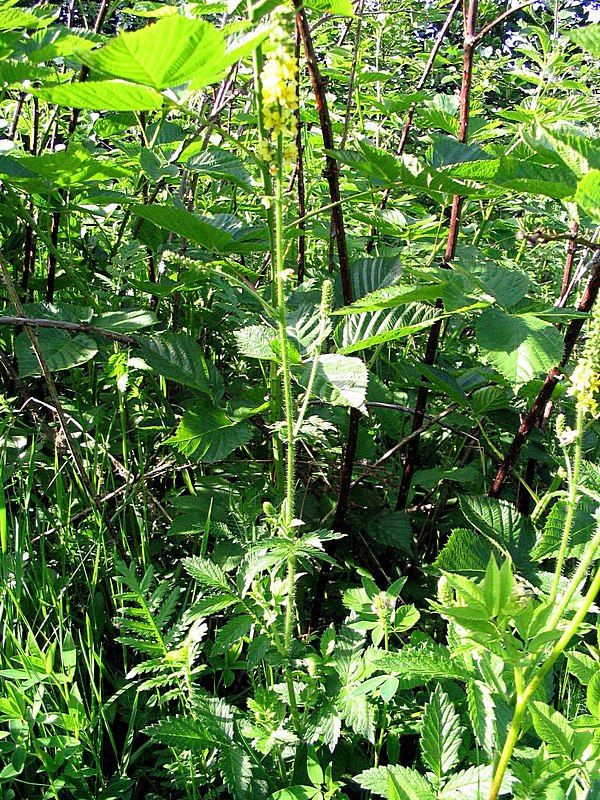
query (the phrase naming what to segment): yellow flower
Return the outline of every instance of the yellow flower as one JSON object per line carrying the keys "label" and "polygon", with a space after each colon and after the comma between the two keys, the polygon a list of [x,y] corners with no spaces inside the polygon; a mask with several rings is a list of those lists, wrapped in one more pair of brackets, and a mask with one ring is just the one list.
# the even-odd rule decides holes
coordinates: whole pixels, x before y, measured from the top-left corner
{"label": "yellow flower", "polygon": [[274,49],[267,55],[261,75],[262,93],[262,113],[264,126],[276,138],[281,135],[296,136],[297,124],[294,113],[298,108],[297,87],[298,63],[291,49],[291,34],[285,29],[292,19],[284,7],[276,9],[273,16],[278,22],[270,34],[270,41]]}
{"label": "yellow flower", "polygon": [[591,359],[584,354],[577,364],[571,376],[571,384],[567,391],[568,394],[576,397],[577,405],[580,409],[594,417],[598,417],[598,404],[596,399],[596,395],[600,390],[600,381],[598,373]]}

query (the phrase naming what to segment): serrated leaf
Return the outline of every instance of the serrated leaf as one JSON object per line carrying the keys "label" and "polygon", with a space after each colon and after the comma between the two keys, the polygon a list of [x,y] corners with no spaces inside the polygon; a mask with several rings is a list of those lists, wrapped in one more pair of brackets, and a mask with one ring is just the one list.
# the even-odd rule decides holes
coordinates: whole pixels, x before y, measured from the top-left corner
{"label": "serrated leaf", "polygon": [[403,309],[385,309],[375,312],[366,312],[346,316],[336,332],[336,340],[339,344],[338,352],[346,355],[388,342],[394,341],[415,334],[432,326],[440,317],[434,307],[418,303],[412,303]]}
{"label": "serrated leaf", "polygon": [[158,321],[156,315],[151,311],[144,309],[134,309],[125,311],[109,312],[104,313],[95,318],[93,324],[97,327],[112,331],[123,333],[130,333],[148,327],[155,325]]}
{"label": "serrated leaf", "polygon": [[492,546],[489,541],[473,530],[460,528],[453,530],[452,534],[434,563],[435,568],[450,572],[459,572],[467,574],[479,574],[485,572],[492,550]]}
{"label": "serrated leaf", "polygon": [[202,350],[194,338],[186,334],[178,334],[163,333],[141,339],[140,354],[149,366],[164,378],[188,386],[206,394],[210,394],[210,388],[208,380],[208,370]]}
{"label": "serrated leaf", "polygon": [[307,7],[319,12],[324,13],[347,16],[353,16],[353,9],[351,0],[308,0],[304,3]]}
{"label": "serrated leaf", "polygon": [[438,684],[424,709],[421,727],[420,749],[424,761],[439,780],[456,766],[460,759],[459,752],[462,742],[462,734],[464,729],[460,723],[460,718],[448,696]]}
{"label": "serrated leaf", "polygon": [[233,242],[233,233],[222,226],[217,218],[200,217],[184,209],[171,205],[141,204],[133,204],[132,209],[138,216],[200,245],[211,251],[216,250],[224,251]]}
{"label": "serrated leaf", "polygon": [[107,181],[127,175],[127,170],[95,156],[79,144],[74,144],[66,150],[37,156],[29,156],[23,157],[19,160],[27,170],[52,181],[53,185],[63,188],[73,189],[80,185],[90,181]]}
{"label": "serrated leaf", "polygon": [[234,332],[234,337],[240,354],[246,357],[255,359],[276,361],[278,358],[271,344],[277,333],[275,329],[266,325],[251,325]]}
{"label": "serrated leaf", "polygon": [[402,262],[397,256],[392,257],[374,257],[358,259],[353,262],[353,268],[351,272],[352,294],[354,298],[359,299],[368,294],[392,285],[398,281],[402,273]]}
{"label": "serrated leaf", "polygon": [[252,626],[253,620],[249,615],[241,615],[226,622],[220,630],[216,637],[211,653],[216,654],[224,653],[228,650],[241,639],[248,634]]}
{"label": "serrated leaf", "polygon": [[79,54],[81,61],[91,68],[107,75],[160,90],[179,86],[193,80],[197,89],[218,79],[225,50],[225,40],[222,33],[208,22],[176,14],[159,20],[153,24],[138,30],[121,33],[99,49]]}
{"label": "serrated leaf", "polygon": [[165,441],[165,444],[171,444],[188,458],[205,463],[210,463],[224,459],[231,452],[247,442],[252,437],[253,431],[249,424],[235,422],[221,409],[214,405],[209,400],[198,399],[193,408],[185,412],[174,435]]}
{"label": "serrated leaf", "polygon": [[[541,537],[532,552],[532,558],[540,561],[557,555],[561,545],[568,512],[566,500],[557,500],[547,517]],[[589,498],[581,497],[576,505],[571,522],[571,530],[569,540],[569,558],[580,558],[594,533],[597,523],[594,517],[595,506]]]}
{"label": "serrated leaf", "polygon": [[374,656],[378,668],[398,673],[403,688],[426,685],[431,680],[445,678],[450,678],[458,680],[467,680],[470,674],[459,661],[451,658],[450,652],[447,647],[431,643],[427,643],[421,646],[405,647],[397,653],[379,653]]}
{"label": "serrated leaf", "polygon": [[600,27],[597,23],[593,23],[587,26],[578,28],[568,33],[568,37],[575,43],[596,57],[600,57]]}
{"label": "serrated leaf", "polygon": [[403,800],[436,800],[436,796],[426,778],[415,770],[397,765],[392,765],[385,767],[378,767],[366,770],[353,778],[362,788],[385,798],[389,798],[389,784],[391,776],[396,796]]}
{"label": "serrated leaf", "polygon": [[[312,392],[324,401],[333,405],[342,405],[360,409],[364,407],[368,380],[368,372],[364,363],[361,359],[335,354],[324,354],[319,357]],[[307,386],[311,371],[313,361],[304,363],[300,372],[300,378],[303,385]]]}
{"label": "serrated leaf", "polygon": [[600,719],[600,669],[597,668],[597,670],[588,683],[586,697],[586,704],[590,713]]}
{"label": "serrated leaf", "polygon": [[466,689],[470,720],[475,738],[479,746],[483,749],[491,760],[497,751],[497,736],[495,722],[495,703],[491,692],[487,684],[481,681],[472,680],[468,682]]}
{"label": "serrated leaf", "polygon": [[585,653],[574,650],[566,653],[568,668],[569,672],[574,675],[585,687],[595,674],[600,671],[600,663],[589,655]]}
{"label": "serrated leaf", "polygon": [[181,716],[177,717],[167,717],[152,725],[146,727],[144,731],[152,740],[180,751],[199,749],[203,749],[208,746],[212,747],[217,743],[200,723],[191,716]]}
{"label": "serrated leaf", "polygon": [[563,338],[555,326],[538,318],[531,314],[513,315],[496,308],[487,308],[476,322],[476,333],[477,343],[482,352],[514,388],[519,386],[545,373],[561,360],[563,349]]}
{"label": "serrated leaf", "polygon": [[158,110],[162,108],[166,99],[159,93],[150,88],[120,81],[115,81],[89,81],[72,84],[60,84],[30,90],[32,95],[57,105],[72,108],[102,111],[133,111]]}
{"label": "serrated leaf", "polygon": [[535,730],[546,746],[550,755],[556,755],[570,757],[573,749],[573,737],[574,733],[567,719],[559,712],[553,709],[545,703],[535,700],[530,703],[529,708]]}
{"label": "serrated leaf", "polygon": [[526,570],[529,563],[529,552],[534,542],[534,530],[529,519],[520,514],[511,504],[506,501],[488,497],[462,497],[460,501],[462,511],[470,523],[490,540],[496,544],[503,553],[508,553],[517,567]]}
{"label": "serrated leaf", "polygon": [[245,189],[249,190],[251,186],[250,175],[244,166],[240,158],[233,153],[216,147],[205,148],[204,141],[192,144],[185,148],[178,160],[185,163],[186,169],[191,172],[231,181]]}
{"label": "serrated leaf", "polygon": [[216,564],[209,559],[199,556],[193,556],[188,558],[183,559],[183,564],[186,570],[202,587],[209,588],[218,589],[225,592],[229,592],[230,586],[226,576],[222,569]]}
{"label": "serrated leaf", "polygon": [[233,797],[237,800],[244,800],[247,798],[252,776],[252,763],[247,753],[240,747],[231,746],[222,748],[219,756],[218,763],[219,769],[223,777],[225,784],[232,793]]}
{"label": "serrated leaf", "polygon": [[433,301],[441,297],[443,286],[439,283],[412,286],[406,285],[396,285],[382,288],[368,294],[349,305],[333,312],[338,315],[361,313],[367,311],[378,311],[384,309],[395,308],[409,303],[428,300]]}
{"label": "serrated leaf", "polygon": [[579,206],[597,222],[600,221],[600,169],[592,169],[583,177],[578,181],[574,199]]}
{"label": "serrated leaf", "polygon": [[[474,766],[450,776],[439,795],[439,800],[487,800],[491,788],[493,776],[493,765]],[[508,792],[512,783],[512,777],[506,772],[500,791],[501,795]]]}
{"label": "serrated leaf", "polygon": [[[48,368],[52,372],[71,369],[90,361],[98,351],[98,347],[94,339],[82,333],[72,337],[67,331],[51,329],[42,329],[37,331],[38,341]],[[27,335],[24,331],[16,337],[15,344],[15,351],[19,365],[19,376],[24,377],[41,375],[42,371]]]}

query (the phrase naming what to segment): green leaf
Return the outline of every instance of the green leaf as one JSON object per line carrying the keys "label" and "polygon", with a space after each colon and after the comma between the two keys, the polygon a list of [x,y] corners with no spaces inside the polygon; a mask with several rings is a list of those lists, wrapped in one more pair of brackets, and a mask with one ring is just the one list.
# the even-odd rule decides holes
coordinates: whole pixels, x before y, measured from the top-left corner
{"label": "green leaf", "polygon": [[377,311],[383,309],[393,308],[417,301],[433,301],[441,297],[443,286],[439,283],[413,286],[405,285],[396,285],[377,290],[366,295],[353,303],[334,312],[337,315],[361,313],[367,311]]}
{"label": "green leaf", "polygon": [[154,741],[175,749],[180,752],[187,750],[204,749],[208,746],[214,746],[215,741],[201,724],[191,716],[168,717],[168,716],[155,724],[146,727],[143,732]]}
{"label": "green leaf", "polygon": [[234,336],[238,349],[243,356],[256,359],[265,360],[277,361],[278,357],[271,344],[276,336],[277,332],[275,329],[266,325],[251,325],[234,332]]}
{"label": "green leaf", "polygon": [[587,707],[590,713],[600,719],[600,669],[597,669],[595,673],[591,678],[587,687],[586,700]]}
{"label": "green leaf", "polygon": [[182,562],[187,572],[199,583],[202,588],[206,588],[217,589],[228,593],[231,587],[225,574],[219,566],[209,559],[201,556],[193,556],[188,558],[184,558]]}
{"label": "green leaf", "polygon": [[[539,561],[556,556],[560,548],[565,528],[568,510],[567,503],[563,498],[555,503],[547,517],[541,537],[532,552],[532,558]],[[569,541],[569,558],[580,558],[583,554],[594,533],[597,523],[594,517],[595,505],[589,498],[580,497],[574,510]]]}
{"label": "green leaf", "polygon": [[462,497],[460,503],[463,513],[470,523],[498,547],[503,554],[509,554],[514,563],[521,569],[526,568],[529,563],[529,554],[534,538],[534,532],[530,520],[519,513],[511,504],[506,501],[488,497]]}
{"label": "green leaf", "polygon": [[[474,766],[450,776],[439,795],[439,800],[487,800],[491,788],[493,776],[493,765]],[[500,791],[501,795],[508,793],[513,780],[508,772],[502,783]]]}
{"label": "green leaf", "polygon": [[179,86],[193,80],[196,89],[218,80],[225,51],[225,40],[222,33],[208,22],[179,15],[171,15],[139,30],[122,33],[97,50],[80,54],[81,61],[91,68],[107,75],[160,90]]}
{"label": "green leaf", "polygon": [[31,90],[31,94],[39,98],[58,105],[73,108],[103,111],[133,111],[156,110],[161,109],[165,101],[162,95],[150,88],[114,80],[116,81],[89,81],[70,84],[59,84]]}
{"label": "green leaf", "polygon": [[562,336],[554,325],[543,321],[531,314],[511,315],[499,309],[487,308],[476,323],[476,333],[477,343],[483,353],[505,378],[515,387],[522,385],[546,372],[561,360],[564,345]]}
{"label": "green leaf", "polygon": [[578,205],[597,222],[600,222],[600,169],[594,169],[587,172],[589,173],[579,180],[575,194],[575,200]]}
{"label": "green leaf", "polygon": [[450,572],[458,572],[470,575],[479,575],[486,570],[492,550],[492,546],[489,541],[471,529],[458,528],[454,530],[433,565],[438,569]]}
{"label": "green leaf", "polygon": [[52,21],[53,17],[42,17],[30,12],[16,8],[6,8],[0,9],[0,31],[23,30],[31,30],[46,26]]}
{"label": "green leaf", "polygon": [[318,12],[323,13],[347,16],[353,16],[353,8],[351,0],[308,0],[303,4],[307,7]]}
{"label": "green leaf", "polygon": [[448,696],[438,684],[424,708],[421,730],[420,747],[423,759],[439,781],[457,765],[460,759],[459,752],[462,742],[462,736],[464,729],[460,723],[460,718]]}
{"label": "green leaf", "polygon": [[496,754],[498,738],[496,728],[496,707],[492,693],[488,685],[481,681],[473,680],[468,682],[466,689],[470,721],[476,741],[490,759]]}
{"label": "green leaf", "polygon": [[[364,407],[368,378],[368,371],[363,361],[359,359],[335,354],[324,354],[319,357],[312,392],[324,401],[333,405],[342,405],[360,409]],[[309,361],[302,365],[300,377],[303,385],[307,386],[313,362]]]}
{"label": "green leaf", "polygon": [[[71,369],[87,362],[93,358],[99,350],[94,339],[82,333],[72,337],[67,331],[51,329],[39,329],[36,334],[45,360],[51,372]],[[16,337],[15,344],[15,351],[19,365],[19,373],[20,377],[37,376],[42,374],[38,361],[32,348],[27,334],[23,332]]]}
{"label": "green leaf", "polygon": [[202,350],[193,337],[185,334],[176,334],[163,333],[145,337],[141,340],[140,354],[147,364],[160,375],[167,379],[190,387],[207,394],[211,392],[208,379],[208,370]]}
{"label": "green leaf", "polygon": [[576,677],[584,686],[588,685],[593,676],[600,671],[600,665],[597,659],[593,658],[587,654],[574,650],[566,653],[568,668],[569,672]]}
{"label": "green leaf", "polygon": [[447,678],[462,680],[468,679],[469,675],[465,668],[456,659],[452,659],[447,647],[431,643],[426,643],[419,646],[408,646],[396,653],[379,653],[374,656],[378,668],[398,673],[403,688],[426,685],[431,680]]}
{"label": "green leaf", "polygon": [[113,180],[127,175],[128,171],[94,155],[79,144],[73,144],[67,150],[36,156],[21,157],[20,161],[27,170],[43,177],[50,179],[55,186],[72,189],[81,184],[91,181],[102,181]]}
{"label": "green leaf", "polygon": [[347,355],[364,349],[412,335],[433,325],[440,317],[432,306],[416,303],[411,303],[405,308],[360,313],[346,316],[336,332],[336,340],[339,344],[338,352]]}
{"label": "green leaf", "polygon": [[250,788],[252,775],[252,763],[249,756],[241,747],[234,746],[226,747],[221,748],[218,760],[219,769],[223,777],[225,784],[231,792],[235,800],[246,800]]}
{"label": "green leaf", "polygon": [[485,594],[487,611],[490,617],[499,617],[507,607],[513,589],[514,581],[512,570],[512,566],[510,558],[505,559],[499,569],[495,555],[491,553],[483,584],[483,589]]}
{"label": "green leaf", "polygon": [[251,189],[250,175],[239,157],[228,151],[214,147],[205,148],[204,142],[197,142],[185,148],[178,160],[185,163],[187,171],[231,181],[247,190]]}
{"label": "green leaf", "polygon": [[231,452],[247,442],[252,437],[253,431],[250,425],[233,421],[225,412],[207,400],[198,400],[194,405],[193,410],[186,411],[174,435],[165,441],[165,444],[173,444],[183,455],[198,462],[209,463],[222,460]]}
{"label": "green leaf", "polygon": [[225,230],[218,224],[218,220],[205,217],[199,217],[185,209],[170,205],[135,204],[132,209],[138,216],[168,230],[205,247],[209,250],[224,250],[232,242],[233,234],[229,231]]}
{"label": "green leaf", "polygon": [[151,311],[144,309],[132,309],[132,310],[112,312],[105,312],[96,317],[93,322],[94,326],[102,328],[106,330],[123,333],[129,333],[158,324],[158,320],[155,314]]}
{"label": "green leaf", "polygon": [[352,296],[357,299],[361,298],[370,293],[394,284],[398,281],[402,273],[402,262],[396,255],[386,257],[375,257],[363,258],[353,261],[351,274]]}
{"label": "green leaf", "polygon": [[402,800],[436,800],[436,796],[426,778],[415,770],[400,766],[394,765],[385,767],[378,767],[366,770],[357,775],[354,779],[362,788],[382,797],[392,800],[390,796],[390,778],[392,783],[394,794],[393,796]]}
{"label": "green leaf", "polygon": [[269,800],[313,800],[320,791],[313,786],[296,785],[298,786],[291,786],[277,791],[269,795]]}
{"label": "green leaf", "polygon": [[596,57],[600,57],[600,27],[597,23],[593,23],[585,27],[581,27],[569,32],[567,35],[572,41]]}
{"label": "green leaf", "polygon": [[560,713],[541,701],[533,701],[528,705],[535,730],[546,746],[550,755],[570,757],[573,749],[573,738],[574,732],[566,718]]}
{"label": "green leaf", "polygon": [[254,619],[248,615],[241,615],[226,622],[220,630],[215,639],[211,654],[221,654],[227,651],[249,633]]}

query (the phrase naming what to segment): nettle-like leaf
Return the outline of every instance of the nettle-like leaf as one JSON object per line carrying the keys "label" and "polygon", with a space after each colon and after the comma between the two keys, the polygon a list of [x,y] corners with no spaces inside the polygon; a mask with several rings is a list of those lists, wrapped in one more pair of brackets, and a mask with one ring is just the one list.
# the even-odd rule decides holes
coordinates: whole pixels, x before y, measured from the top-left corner
{"label": "nettle-like leaf", "polygon": [[532,701],[529,707],[535,731],[545,744],[550,755],[564,756],[568,758],[572,755],[574,731],[565,717],[560,713],[541,701]]}
{"label": "nettle-like leaf", "polygon": [[586,175],[579,180],[574,198],[576,203],[596,222],[600,221],[600,169],[594,169],[589,171]]}
{"label": "nettle-like leaf", "polygon": [[130,83],[115,80],[113,81],[89,81],[70,84],[59,84],[30,90],[34,96],[59,106],[96,111],[134,111],[157,110],[161,109],[165,103],[165,99],[162,95],[151,88]]}
{"label": "nettle-like leaf", "polygon": [[469,522],[499,548],[502,553],[509,554],[512,560],[518,568],[526,570],[529,564],[529,552],[534,542],[534,530],[530,520],[522,515],[509,503],[505,501],[487,497],[463,497],[460,502],[463,513]]}
{"label": "nettle-like leaf", "polygon": [[568,33],[568,37],[575,43],[596,57],[600,57],[600,30],[597,23],[593,23],[587,26],[579,28]]}
{"label": "nettle-like leaf", "polygon": [[443,678],[447,678],[466,681],[469,677],[469,672],[459,659],[453,659],[448,648],[430,641],[421,645],[405,647],[397,653],[390,652],[374,654],[375,662],[378,668],[396,673],[400,679],[402,688],[407,688],[426,685],[429,681]]}
{"label": "nettle-like leaf", "polygon": [[209,559],[201,556],[193,556],[188,558],[183,559],[183,564],[187,572],[204,588],[217,589],[223,592],[229,592],[231,587],[225,574],[219,566]]}
{"label": "nettle-like leaf", "polygon": [[189,144],[181,154],[178,161],[184,163],[187,171],[230,181],[247,190],[251,189],[250,175],[244,166],[240,158],[232,152],[215,147],[206,148],[204,141]]}
{"label": "nettle-like leaf", "polygon": [[208,747],[213,747],[220,742],[212,737],[207,729],[197,720],[190,716],[178,716],[174,717],[167,717],[154,724],[146,727],[144,731],[152,740],[180,751],[191,750],[202,750]]}
{"label": "nettle-like leaf", "polygon": [[[360,359],[337,354],[324,354],[319,357],[314,381],[312,389],[313,393],[329,404],[347,406],[363,410],[368,382],[368,373],[365,363]],[[313,363],[312,359],[301,366],[300,381],[307,387]]]}
{"label": "nettle-like leaf", "polygon": [[200,217],[185,209],[170,205],[136,204],[131,208],[138,216],[202,246],[211,251],[224,251],[233,239],[233,233],[229,230],[224,229],[216,218]]}
{"label": "nettle-like leaf", "polygon": [[[493,778],[493,765],[488,765],[470,767],[463,771],[451,775],[438,796],[438,800],[488,800]],[[513,777],[507,772],[502,782],[500,790],[500,796],[510,793]]]}
{"label": "nettle-like leaf", "polygon": [[348,315],[336,331],[336,340],[339,344],[338,351],[342,354],[350,354],[364,349],[412,335],[433,325],[440,317],[434,307],[418,303],[412,303],[403,309],[383,309],[379,311]]}
{"label": "nettle-like leaf", "polygon": [[595,674],[600,673],[600,662],[589,655],[575,650],[566,653],[568,669],[570,673],[576,677],[584,686],[587,686]]}
{"label": "nettle-like leaf", "polygon": [[218,79],[226,46],[223,34],[208,22],[179,15],[171,15],[139,30],[122,33],[100,48],[90,52],[81,52],[79,59],[89,67],[106,75],[161,90],[182,85],[193,80],[195,87],[199,88]]}
{"label": "nettle-like leaf", "polygon": [[232,747],[223,747],[220,752],[218,760],[218,766],[224,781],[226,785],[232,793],[235,800],[245,800],[248,796],[248,792],[250,787],[252,776],[252,762],[249,755],[240,747],[230,746]]}
{"label": "nettle-like leaf", "polygon": [[587,707],[590,713],[600,719],[600,668],[595,673],[591,678],[587,687],[586,700]]}
{"label": "nettle-like leaf", "polygon": [[463,727],[460,723],[460,718],[448,696],[438,684],[425,707],[422,720],[420,744],[421,752],[424,761],[439,781],[457,765],[460,759],[459,752],[462,742]]}
{"label": "nettle-like leaf", "polygon": [[[51,372],[71,369],[90,361],[98,351],[98,347],[94,339],[85,334],[70,335],[67,331],[51,329],[42,329],[37,332],[38,341],[47,365]],[[19,376],[24,377],[41,375],[42,371],[27,334],[23,332],[16,337],[15,344],[15,351],[19,365]]]}
{"label": "nettle-like leaf", "polygon": [[[532,558],[539,561],[556,556],[560,548],[562,540],[568,513],[568,506],[566,500],[557,500],[547,517],[541,537],[532,552]],[[580,558],[583,554],[594,533],[597,523],[594,517],[595,505],[591,499],[584,496],[579,499],[573,513],[569,543],[569,558]]]}
{"label": "nettle-like leaf", "polygon": [[470,575],[483,574],[487,568],[490,555],[494,549],[492,544],[478,533],[470,529],[459,528],[454,530],[434,563],[436,568],[449,572],[458,572]]}
{"label": "nettle-like leaf", "polygon": [[273,341],[277,338],[277,331],[273,328],[267,325],[251,325],[238,330],[234,332],[234,337],[240,354],[248,358],[277,361],[279,359],[275,351],[272,346]]}
{"label": "nettle-like leaf", "polygon": [[355,776],[354,780],[364,789],[389,800],[396,798],[403,800],[436,800],[437,796],[427,779],[415,770],[397,765],[383,767],[378,767],[366,770]]}
{"label": "nettle-like leaf", "polygon": [[335,315],[356,314],[368,311],[376,311],[393,308],[415,302],[428,301],[434,301],[440,298],[443,292],[443,282],[428,283],[413,286],[404,284],[395,285],[379,289],[334,312]]}
{"label": "nettle-like leaf", "polygon": [[358,299],[370,293],[392,285],[400,279],[402,272],[402,262],[398,257],[383,256],[358,259],[353,262],[353,267],[351,272],[352,296]]}
{"label": "nettle-like leaf", "polygon": [[496,706],[490,689],[486,683],[476,680],[470,680],[467,685],[467,697],[469,713],[469,717],[475,738],[478,744],[491,760],[497,750],[497,744],[498,740],[496,728]]}
{"label": "nettle-like leaf", "polygon": [[158,335],[148,336],[141,340],[140,353],[145,362],[155,371],[164,378],[190,387],[207,394],[211,394],[208,378],[208,368],[202,350],[194,338],[185,334],[162,333]]}
{"label": "nettle-like leaf", "polygon": [[234,421],[221,409],[214,405],[208,400],[199,400],[194,404],[194,408],[185,412],[174,435],[166,440],[164,444],[171,444],[180,452],[187,457],[200,462],[209,463],[222,460],[235,449],[249,441],[253,434],[253,428],[248,424]]}
{"label": "nettle-like leaf", "polygon": [[477,343],[482,352],[512,386],[517,387],[545,373],[561,360],[563,349],[563,338],[555,326],[531,314],[512,315],[497,308],[487,308],[476,322],[476,333]]}

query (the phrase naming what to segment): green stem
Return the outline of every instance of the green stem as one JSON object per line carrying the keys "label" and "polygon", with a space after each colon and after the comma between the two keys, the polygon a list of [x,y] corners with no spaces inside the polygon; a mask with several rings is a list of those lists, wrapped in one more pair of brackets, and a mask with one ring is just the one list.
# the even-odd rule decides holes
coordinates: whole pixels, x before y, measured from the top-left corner
{"label": "green stem", "polygon": [[556,565],[554,578],[549,599],[550,604],[554,603],[557,595],[564,562],[567,550],[573,522],[576,505],[579,473],[580,469],[582,454],[582,445],[581,441],[583,426],[584,412],[582,407],[578,404],[576,429],[577,433],[575,444],[575,457],[572,472],[569,470],[569,489],[567,503],[567,510],[562,540]]}
{"label": "green stem", "polygon": [[497,800],[503,779],[520,734],[522,721],[527,708],[528,703],[556,661],[561,656],[586,616],[600,589],[600,567],[599,567],[577,612],[547,658],[537,670],[534,676],[520,696],[518,696],[512,721],[494,776],[488,800]]}

